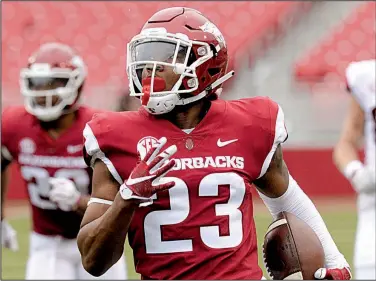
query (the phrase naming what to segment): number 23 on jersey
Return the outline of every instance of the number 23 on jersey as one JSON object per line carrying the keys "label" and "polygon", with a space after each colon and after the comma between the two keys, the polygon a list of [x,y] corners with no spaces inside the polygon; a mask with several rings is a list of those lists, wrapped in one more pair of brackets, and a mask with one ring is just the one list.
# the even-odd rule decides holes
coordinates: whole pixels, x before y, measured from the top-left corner
{"label": "number 23 on jersey", "polygon": [[[227,203],[214,205],[215,212],[216,216],[228,216],[229,220],[229,235],[223,236],[220,235],[219,226],[200,226],[200,238],[205,245],[211,248],[218,249],[237,247],[242,242],[243,236],[242,213],[239,209],[243,202],[246,190],[246,186],[242,177],[235,173],[229,173],[215,173],[205,176],[201,181],[198,188],[198,194],[200,197],[213,196],[218,196],[219,188],[220,185],[225,185],[229,187],[230,195]],[[144,220],[145,242],[146,252],[150,254],[188,252],[193,251],[193,243],[192,239],[185,239],[170,241],[162,241],[161,226],[166,225],[172,225],[184,222],[187,218],[190,212],[190,207],[195,205],[190,203],[188,188],[185,182],[179,178],[171,177],[166,177],[162,180],[166,182],[174,181],[176,185],[169,190],[170,206],[170,210],[159,210],[153,211],[147,214]],[[153,199],[158,198],[154,194]]]}

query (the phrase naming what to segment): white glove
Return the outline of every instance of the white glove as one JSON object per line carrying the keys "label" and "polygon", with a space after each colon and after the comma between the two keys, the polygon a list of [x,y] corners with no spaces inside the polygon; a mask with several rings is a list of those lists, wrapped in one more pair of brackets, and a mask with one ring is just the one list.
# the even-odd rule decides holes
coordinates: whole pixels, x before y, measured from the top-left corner
{"label": "white glove", "polygon": [[350,181],[353,187],[356,191],[358,193],[374,193],[376,190],[375,170],[372,169],[368,166],[364,166],[360,168],[354,173],[354,175]]}
{"label": "white glove", "polygon": [[17,238],[17,233],[7,221],[3,220],[1,222],[2,238],[2,246],[9,249],[13,251],[18,251],[19,248]]}
{"label": "white glove", "polygon": [[49,199],[57,204],[60,209],[67,212],[77,209],[77,204],[80,198],[81,194],[77,189],[75,185],[71,180],[64,178],[54,178],[50,177],[49,180],[49,184],[51,185],[51,189],[49,193]]}

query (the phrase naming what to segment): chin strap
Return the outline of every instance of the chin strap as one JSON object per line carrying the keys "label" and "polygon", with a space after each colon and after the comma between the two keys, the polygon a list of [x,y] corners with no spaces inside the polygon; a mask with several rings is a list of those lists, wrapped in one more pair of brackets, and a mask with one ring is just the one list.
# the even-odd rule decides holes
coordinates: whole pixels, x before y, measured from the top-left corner
{"label": "chin strap", "polygon": [[229,79],[233,76],[234,76],[235,73],[236,72],[232,70],[222,77],[214,82],[214,83],[207,87],[209,88],[205,89],[208,91],[214,88],[215,88]]}
{"label": "chin strap", "polygon": [[[175,104],[177,105],[185,105],[196,101],[201,99],[206,96],[208,92],[215,88],[229,79],[236,73],[232,70],[222,77],[220,78],[210,85],[202,92],[197,95],[193,96],[189,98],[181,99]],[[218,91],[219,95],[222,91]]]}

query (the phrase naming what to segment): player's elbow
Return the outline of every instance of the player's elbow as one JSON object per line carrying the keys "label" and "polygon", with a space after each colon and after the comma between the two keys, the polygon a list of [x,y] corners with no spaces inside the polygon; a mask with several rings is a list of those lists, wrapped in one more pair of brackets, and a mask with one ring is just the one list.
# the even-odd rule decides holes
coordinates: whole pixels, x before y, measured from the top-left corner
{"label": "player's elbow", "polygon": [[114,254],[107,258],[103,259],[100,258],[96,255],[92,255],[82,256],[82,263],[85,270],[90,274],[96,277],[99,277],[106,273],[120,258],[122,254],[118,255],[115,252]]}
{"label": "player's elbow", "polygon": [[96,277],[99,277],[103,275],[107,270],[103,265],[95,261],[93,258],[89,257],[82,257],[82,263],[85,270],[90,274]]}
{"label": "player's elbow", "polygon": [[92,241],[85,236],[86,232],[85,230],[81,229],[81,230],[78,235],[77,240],[78,247],[81,254],[81,258],[82,264],[85,270],[90,274],[96,277],[98,277],[104,274],[107,270],[101,260],[97,255],[95,249],[92,244]]}
{"label": "player's elbow", "polygon": [[112,254],[103,254],[103,252],[99,250],[99,246],[91,244],[90,246],[86,245],[83,247],[79,247],[81,254],[81,258],[82,264],[85,270],[90,274],[96,277],[100,277],[105,273],[119,260],[121,256],[116,253],[112,253],[111,251],[107,252]]}
{"label": "player's elbow", "polygon": [[124,249],[123,247],[114,248],[116,249],[111,248],[111,244],[105,242],[101,240],[98,234],[97,235],[91,226],[90,228],[90,223],[86,225],[81,227],[77,237],[77,243],[81,256],[81,261],[84,268],[88,273],[96,277],[103,275],[105,273],[120,259]]}

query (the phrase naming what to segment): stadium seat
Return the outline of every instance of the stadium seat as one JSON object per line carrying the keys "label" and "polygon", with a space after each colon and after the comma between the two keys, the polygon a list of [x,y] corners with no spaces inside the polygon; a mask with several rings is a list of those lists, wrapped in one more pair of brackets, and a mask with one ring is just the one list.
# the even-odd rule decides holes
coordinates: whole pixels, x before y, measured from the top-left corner
{"label": "stadium seat", "polygon": [[295,64],[295,76],[298,81],[301,81],[313,83],[325,81],[344,86],[344,75],[345,69],[351,61],[354,61],[375,58],[375,52],[376,48],[375,41],[375,24],[376,2],[366,2],[357,9],[338,26],[333,30],[321,41],[317,44],[301,59]]}
{"label": "stadium seat", "polygon": [[265,48],[272,34],[280,32],[291,14],[308,5],[297,2],[280,2],[276,1],[266,2],[195,2],[157,2],[151,6],[148,2],[62,2],[26,2],[21,4],[17,2],[6,2],[3,6],[3,33],[2,37],[3,61],[2,66],[3,74],[2,83],[5,96],[4,103],[17,99],[14,103],[19,103],[18,84],[18,74],[30,53],[42,43],[56,40],[73,45],[81,54],[87,63],[89,70],[89,78],[87,82],[88,93],[95,95],[95,88],[105,88],[116,89],[122,86],[125,78],[126,42],[139,31],[143,23],[157,10],[171,6],[188,6],[200,10],[219,26],[226,39],[232,60],[228,69],[234,68],[234,58],[241,58],[245,53],[256,49],[260,50]]}

